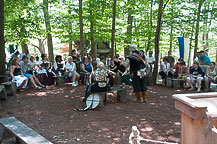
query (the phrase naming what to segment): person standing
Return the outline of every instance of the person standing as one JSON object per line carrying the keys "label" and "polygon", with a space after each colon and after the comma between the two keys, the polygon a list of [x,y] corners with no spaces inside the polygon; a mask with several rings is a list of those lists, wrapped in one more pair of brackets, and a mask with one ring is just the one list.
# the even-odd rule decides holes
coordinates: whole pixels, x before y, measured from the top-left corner
{"label": "person standing", "polygon": [[132,82],[133,87],[134,91],[136,94],[136,101],[141,102],[147,102],[147,99],[146,90],[147,92],[146,76],[149,72],[150,71],[148,63],[145,56],[144,51],[139,51],[137,50],[137,46],[133,44],[132,43],[129,47],[131,52],[133,53],[128,56],[127,55],[127,59],[125,63],[125,67],[128,68],[130,65],[130,71]]}
{"label": "person standing", "polygon": [[149,56],[147,57],[147,61],[150,67],[150,72],[148,76],[148,80],[147,78],[148,82],[148,84],[151,85],[153,85],[152,74],[153,70],[153,66],[155,62],[156,61],[154,55],[153,57],[153,52],[151,51],[149,51]]}

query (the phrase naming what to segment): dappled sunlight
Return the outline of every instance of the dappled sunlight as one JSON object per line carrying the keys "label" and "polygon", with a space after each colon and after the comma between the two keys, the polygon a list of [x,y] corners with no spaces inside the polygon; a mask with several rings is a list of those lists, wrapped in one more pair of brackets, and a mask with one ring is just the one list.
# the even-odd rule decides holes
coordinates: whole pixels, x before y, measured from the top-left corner
{"label": "dappled sunlight", "polygon": [[153,94],[157,93],[157,92],[149,90],[148,92],[153,93]]}
{"label": "dappled sunlight", "polygon": [[155,103],[150,103],[150,105],[155,105]]}
{"label": "dappled sunlight", "polygon": [[141,132],[148,132],[153,131],[153,128],[152,127],[148,127],[148,126],[139,130],[143,131]]}
{"label": "dappled sunlight", "polygon": [[179,122],[174,122],[175,127],[176,126],[180,126],[182,124]]}
{"label": "dappled sunlight", "polygon": [[163,98],[168,98],[168,96],[161,96],[158,98],[165,99]]}

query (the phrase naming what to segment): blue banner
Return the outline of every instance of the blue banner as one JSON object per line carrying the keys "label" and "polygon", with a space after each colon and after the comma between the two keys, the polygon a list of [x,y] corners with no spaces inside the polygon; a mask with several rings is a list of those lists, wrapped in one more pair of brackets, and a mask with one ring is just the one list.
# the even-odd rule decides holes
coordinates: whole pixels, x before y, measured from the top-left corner
{"label": "blue banner", "polygon": [[184,58],[184,37],[178,37],[179,46],[180,58]]}

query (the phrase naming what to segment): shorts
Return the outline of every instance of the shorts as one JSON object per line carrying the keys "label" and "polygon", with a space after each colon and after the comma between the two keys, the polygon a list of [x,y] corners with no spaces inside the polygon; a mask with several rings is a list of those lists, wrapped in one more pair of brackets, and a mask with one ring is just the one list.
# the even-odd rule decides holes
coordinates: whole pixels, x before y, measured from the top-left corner
{"label": "shorts", "polygon": [[27,73],[25,73],[24,76],[28,78],[26,79],[28,79],[32,76],[34,75]]}
{"label": "shorts", "polygon": [[[199,79],[202,81],[203,79],[204,81],[204,77],[193,77],[192,80],[195,81]],[[189,80],[191,80],[191,78],[189,77],[186,78]]]}
{"label": "shorts", "polygon": [[67,72],[66,71],[65,76],[72,77],[74,77],[72,76],[79,74],[76,72],[75,71],[73,75],[71,72]]}

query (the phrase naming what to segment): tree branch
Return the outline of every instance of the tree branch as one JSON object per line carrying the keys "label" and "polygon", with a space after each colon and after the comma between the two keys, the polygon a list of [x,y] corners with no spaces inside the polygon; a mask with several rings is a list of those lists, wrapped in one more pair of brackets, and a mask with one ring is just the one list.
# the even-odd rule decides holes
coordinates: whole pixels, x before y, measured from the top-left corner
{"label": "tree branch", "polygon": [[39,46],[37,46],[33,44],[31,45],[39,49]]}
{"label": "tree branch", "polygon": [[165,3],[162,11],[164,11],[164,10],[166,7],[169,1],[170,0],[166,0],[168,1]]}

